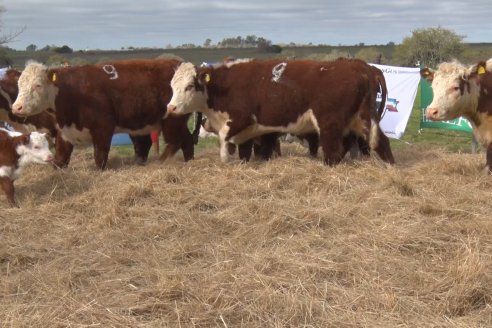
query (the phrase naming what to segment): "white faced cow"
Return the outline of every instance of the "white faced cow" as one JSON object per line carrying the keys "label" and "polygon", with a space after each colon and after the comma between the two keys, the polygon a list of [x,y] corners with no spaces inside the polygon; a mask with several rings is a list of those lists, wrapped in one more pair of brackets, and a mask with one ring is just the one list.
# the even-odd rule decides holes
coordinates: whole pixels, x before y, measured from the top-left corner
{"label": "white faced cow", "polygon": [[488,173],[492,172],[492,58],[485,62],[480,62],[470,67],[468,67],[458,62],[448,62],[440,64],[436,71],[427,68],[421,69],[421,76],[432,83],[433,95],[433,102],[427,107],[426,114],[427,118],[437,121],[448,120],[454,119],[463,116],[471,122],[477,140],[483,144],[487,149],[486,161]]}
{"label": "white faced cow", "polygon": [[379,121],[378,112],[374,110],[378,82],[373,69],[363,61],[357,60],[340,59],[332,62],[302,61],[259,60],[214,68],[197,68],[190,63],[181,63],[171,81],[173,95],[168,105],[168,113],[184,114],[196,111],[206,113],[211,125],[218,133],[221,146],[221,159],[226,162],[228,155],[226,143],[243,144],[259,136],[273,133],[314,134],[319,135],[319,141],[324,153],[324,162],[330,166],[339,163],[352,144],[353,135],[359,137],[374,149],[383,160],[389,163],[394,163],[388,138],[384,135],[378,125]]}

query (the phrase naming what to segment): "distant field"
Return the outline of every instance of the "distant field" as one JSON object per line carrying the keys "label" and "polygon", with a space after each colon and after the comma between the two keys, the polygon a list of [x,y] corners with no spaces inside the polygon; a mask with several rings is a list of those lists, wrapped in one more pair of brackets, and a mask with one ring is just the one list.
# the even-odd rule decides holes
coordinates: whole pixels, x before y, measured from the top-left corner
{"label": "distant field", "polygon": [[[76,58],[80,58],[90,63],[94,63],[104,60],[118,60],[134,58],[155,58],[164,54],[170,54],[178,56],[188,61],[199,64],[205,61],[210,62],[220,61],[227,56],[232,56],[238,58],[269,58],[279,56],[293,58],[301,58],[315,54],[327,54],[335,50],[355,56],[359,50],[370,47],[375,48],[382,53],[384,58],[391,60],[395,45],[365,45],[343,46],[328,46],[321,46],[284,47],[282,53],[278,54],[261,52],[254,48],[203,48],[181,49],[147,49],[125,50],[115,50],[105,51],[99,50],[77,51],[70,54],[61,55],[70,60]],[[14,66],[20,69],[24,67],[26,61],[30,59],[34,59],[45,63],[55,53],[43,51],[30,52],[24,51],[7,51],[8,57],[12,59]],[[468,49],[473,50],[477,58],[484,59],[492,57],[492,43],[479,43],[475,44],[467,44]],[[470,58],[470,60],[476,60],[476,58]]]}

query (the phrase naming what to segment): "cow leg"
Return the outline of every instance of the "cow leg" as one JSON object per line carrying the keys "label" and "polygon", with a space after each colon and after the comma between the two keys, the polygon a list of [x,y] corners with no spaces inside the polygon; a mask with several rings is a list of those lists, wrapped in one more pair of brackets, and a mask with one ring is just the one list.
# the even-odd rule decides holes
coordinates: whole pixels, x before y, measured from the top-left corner
{"label": "cow leg", "polygon": [[319,142],[319,135],[316,133],[307,133],[309,134],[305,134],[303,137],[307,140],[309,149],[309,153],[311,157],[316,158],[318,154]]}
{"label": "cow leg", "polygon": [[357,141],[358,149],[362,155],[366,156],[370,156],[370,147],[368,143],[361,137],[357,137]]}
{"label": "cow leg", "polygon": [[378,155],[379,155],[382,160],[390,164],[394,164],[395,162],[391,149],[390,144],[389,138],[385,135],[379,127],[378,128],[378,140],[376,148],[374,149]]}
{"label": "cow leg", "polygon": [[160,158],[161,161],[164,161],[168,158],[174,156],[179,149],[182,149],[184,160],[187,161],[194,158],[194,148],[193,135],[188,131],[187,122],[190,115],[186,115],[178,116],[170,115],[165,119],[161,123],[164,140],[166,144],[164,151]]}
{"label": "cow leg", "polygon": [[57,168],[63,168],[67,167],[70,161],[71,155],[73,151],[73,145],[69,142],[65,140],[61,137],[61,133],[57,133],[56,139],[55,142],[55,158],[53,162],[53,165]]}
{"label": "cow leg", "polygon": [[235,151],[235,144],[230,143],[225,140],[225,139],[227,132],[223,133],[225,132],[222,130],[218,132],[219,139],[219,143],[220,151],[219,149],[220,157],[221,161],[224,162],[224,163],[228,161],[230,155],[232,155]]}
{"label": "cow leg", "polygon": [[240,160],[244,161],[242,162],[247,162],[250,160],[252,152],[253,143],[253,139],[250,139],[243,143],[238,146],[238,152]]}
{"label": "cow leg", "polygon": [[148,135],[134,136],[130,135],[130,138],[132,142],[134,147],[135,157],[135,161],[138,165],[142,165],[147,161],[150,149],[152,145],[152,141],[149,133]]}
{"label": "cow leg", "polygon": [[108,160],[109,151],[110,151],[112,137],[114,129],[99,129],[97,134],[92,135],[93,140],[94,150],[94,155],[96,166],[102,170],[105,168]]}
{"label": "cow leg", "polygon": [[6,196],[8,202],[11,207],[18,207],[18,206],[15,201],[14,196],[14,188],[13,181],[8,177],[0,177],[0,186],[4,192]]}
{"label": "cow leg", "polygon": [[227,143],[226,147],[227,147],[228,154],[231,156],[235,154],[236,150],[236,145],[233,143]]}
{"label": "cow leg", "polygon": [[325,128],[320,128],[320,141],[322,149],[324,153],[324,163],[330,166],[333,166],[339,163],[342,159],[346,152],[342,136],[342,132],[337,124],[332,124]]}
{"label": "cow leg", "polygon": [[486,162],[488,174],[492,174],[492,143],[489,143],[488,147],[487,145],[486,158]]}
{"label": "cow leg", "polygon": [[[263,160],[268,160],[272,157],[274,150],[275,149],[277,145],[276,144],[278,141],[278,134],[276,133],[269,133],[261,136],[261,141],[260,154]],[[278,151],[280,154],[280,147],[278,144]]]}
{"label": "cow leg", "polygon": [[195,144],[193,135],[189,132],[188,128],[186,127],[182,134],[182,140],[181,149],[183,153],[184,161],[188,161],[194,158],[194,146]]}
{"label": "cow leg", "polygon": [[342,157],[346,157],[344,156],[350,151],[351,158],[355,158],[353,157],[352,156],[352,149],[357,146],[357,136],[352,132],[349,133],[349,134],[344,137],[343,138],[343,153]]}

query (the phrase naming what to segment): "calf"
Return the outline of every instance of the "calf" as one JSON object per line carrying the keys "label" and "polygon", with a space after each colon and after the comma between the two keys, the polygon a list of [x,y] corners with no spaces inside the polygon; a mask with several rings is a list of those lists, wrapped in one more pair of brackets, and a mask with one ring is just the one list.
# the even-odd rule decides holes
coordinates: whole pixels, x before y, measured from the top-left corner
{"label": "calf", "polygon": [[49,144],[44,133],[32,132],[29,134],[24,134],[7,130],[0,127],[0,185],[6,196],[8,202],[11,207],[17,206],[14,196],[14,180],[18,178],[23,168],[32,163],[37,163],[44,164],[52,162],[53,156],[49,148]]}
{"label": "calf", "polygon": [[435,71],[429,68],[425,68],[421,70],[421,76],[431,82],[433,93],[433,99],[426,110],[426,114],[427,118],[437,121],[450,120],[463,116],[470,121],[476,139],[486,147],[486,169],[488,173],[492,173],[492,62],[492,58],[487,61],[482,61],[470,67],[468,67],[456,61],[441,63]]}
{"label": "calf", "polygon": [[128,60],[96,65],[89,65],[58,68],[49,68],[39,63],[32,62],[27,65],[19,78],[19,94],[12,106],[12,112],[19,116],[29,116],[45,111],[51,112],[55,116],[62,138],[73,144],[91,142],[94,146],[94,156],[96,165],[103,170],[106,165],[113,134],[117,132],[126,132],[133,138],[145,138],[142,148],[136,151],[148,154],[151,146],[150,131],[162,129],[166,147],[161,157],[161,161],[173,155],[181,148],[183,152],[185,161],[193,158],[194,140],[187,126],[188,116],[170,116],[165,119],[166,105],[171,97],[170,81],[176,69],[181,62],[176,60]]}
{"label": "calf", "polygon": [[212,125],[218,132],[221,145],[221,158],[225,161],[228,157],[226,142],[241,144],[255,137],[269,133],[317,134],[324,154],[324,162],[329,165],[334,165],[340,162],[350,147],[351,143],[346,142],[346,137],[352,134],[363,139],[385,162],[394,163],[388,139],[382,132],[378,124],[378,112],[374,110],[376,99],[376,89],[371,66],[359,60],[339,60],[331,62],[266,60],[241,63],[229,67],[207,68],[196,68],[190,63],[184,63],[179,66],[171,82],[173,95],[168,105],[168,113],[185,114],[194,111],[200,111],[206,114]]}

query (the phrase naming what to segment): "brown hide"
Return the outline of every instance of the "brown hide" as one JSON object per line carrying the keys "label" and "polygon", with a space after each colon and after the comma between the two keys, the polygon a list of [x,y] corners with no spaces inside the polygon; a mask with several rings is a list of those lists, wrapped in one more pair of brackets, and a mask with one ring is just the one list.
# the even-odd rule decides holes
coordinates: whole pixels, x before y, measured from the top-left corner
{"label": "brown hide", "polygon": [[[485,69],[487,63],[483,62],[479,62],[478,64],[474,66],[475,70],[471,72],[471,73],[468,79],[478,79],[480,86],[480,93],[478,101],[477,112],[482,114],[490,120],[492,116],[492,72]],[[492,142],[486,145],[486,162],[488,173],[492,173]],[[475,121],[475,125],[478,127],[484,122]],[[492,133],[489,127],[488,133]],[[473,117],[469,117],[470,120],[473,120]],[[481,72],[477,71],[480,67]]]}
{"label": "brown hide", "polygon": [[[253,124],[257,123],[263,126],[278,127],[285,127],[297,121],[300,116],[311,109],[319,127],[320,143],[323,150],[326,164],[333,165],[339,162],[348,150],[344,138],[353,133],[369,142],[371,119],[378,122],[377,113],[374,109],[376,93],[373,70],[370,66],[359,60],[340,59],[332,62],[304,61],[286,61],[287,65],[277,82],[272,81],[274,67],[283,62],[279,60],[253,61],[226,67],[199,69],[198,76],[202,84],[206,84],[208,95],[208,107],[214,110],[228,113],[230,119],[229,130],[226,140],[230,140]],[[390,163],[394,163],[388,139],[377,126],[377,132],[379,141],[375,149],[382,159]],[[352,126],[356,117],[360,117],[363,126],[356,129]]]}
{"label": "brown hide", "polygon": [[[123,129],[136,136],[150,133],[149,127],[156,129],[162,128],[166,147],[161,157],[161,161],[173,155],[181,148],[183,152],[185,160],[193,159],[193,139],[186,125],[189,115],[182,117],[171,116],[162,120],[172,93],[170,82],[176,68],[180,62],[175,60],[130,60],[107,63],[99,65],[91,65],[68,67],[50,70],[49,75],[56,75],[54,83],[58,90],[55,102],[56,109],[55,114],[57,122],[61,129],[65,127],[74,126],[79,130],[88,129],[92,137],[94,148],[96,165],[101,168],[105,168],[112,138],[116,128]],[[146,132],[138,131],[147,128]]]}
{"label": "brown hide", "polygon": [[[13,137],[9,136],[7,132],[0,130],[0,168],[5,167],[18,168],[18,162],[19,156],[16,151],[16,146],[22,143],[27,143],[29,139],[28,140],[28,135],[24,135],[17,137]],[[6,196],[8,202],[10,206],[17,206],[15,202],[14,195],[14,188],[13,181],[10,177],[6,176],[0,176],[0,187],[4,192]]]}

